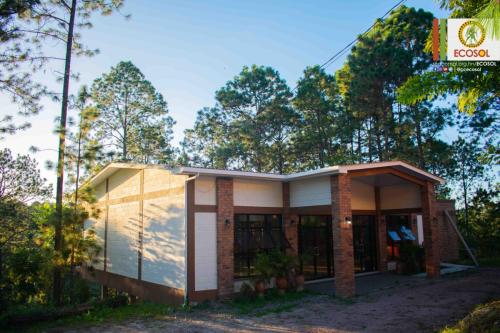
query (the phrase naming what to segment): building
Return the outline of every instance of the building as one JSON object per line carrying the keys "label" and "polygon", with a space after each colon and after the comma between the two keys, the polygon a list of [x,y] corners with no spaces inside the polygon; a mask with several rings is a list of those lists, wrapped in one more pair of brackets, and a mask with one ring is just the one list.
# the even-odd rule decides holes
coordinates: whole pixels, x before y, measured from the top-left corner
{"label": "building", "polygon": [[185,167],[170,170],[158,165],[111,163],[88,181],[94,187],[100,212],[99,217],[86,221],[86,228],[93,228],[103,251],[87,276],[107,286],[131,293],[145,299],[168,303],[182,303],[186,298],[192,302],[232,295],[241,283],[253,275],[253,261],[259,249],[280,248],[294,254],[307,254],[302,269],[307,279],[334,278],[336,294],[347,297],[355,295],[355,274],[389,270],[394,254],[394,232],[404,227],[425,250],[425,266],[428,277],[439,277],[441,260],[457,259],[458,253],[458,239],[444,218],[443,210],[453,211],[453,202],[436,200],[433,187],[445,180],[403,162],[396,161],[376,163],[328,167],[322,169],[285,175]]}

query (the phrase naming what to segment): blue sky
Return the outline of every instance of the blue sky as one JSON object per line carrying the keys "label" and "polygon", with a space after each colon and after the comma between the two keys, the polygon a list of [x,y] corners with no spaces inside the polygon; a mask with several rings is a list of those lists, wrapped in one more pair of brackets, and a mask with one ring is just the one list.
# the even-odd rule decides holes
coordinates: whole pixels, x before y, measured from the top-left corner
{"label": "blue sky", "polygon": [[[365,30],[398,1],[392,0],[358,0],[354,1],[336,0],[301,1],[269,0],[236,1],[224,0],[197,1],[185,0],[127,0],[122,12],[132,16],[129,20],[118,14],[108,17],[95,16],[94,29],[82,32],[85,43],[91,47],[100,49],[100,54],[92,58],[78,58],[72,63],[73,70],[80,73],[80,81],[71,81],[71,89],[74,93],[83,84],[90,85],[93,80],[122,60],[131,60],[164,96],[168,103],[171,116],[177,121],[174,131],[176,145],[182,138],[183,131],[193,125],[197,110],[214,104],[214,92],[239,73],[243,66],[253,64],[273,66],[293,88],[306,66],[322,63]],[[45,99],[44,110],[38,115],[30,118],[32,128],[0,141],[0,148],[9,147],[16,153],[28,153],[29,146],[34,145],[44,149],[56,149],[58,139],[53,135],[54,121],[60,110],[60,105]],[[439,9],[436,0],[409,0],[405,5],[432,11],[436,17],[447,17],[447,13]],[[62,69],[62,64],[55,63],[45,72],[35,77],[57,92],[61,90],[59,83],[55,82],[51,71]],[[16,109],[5,96],[0,96],[0,116],[15,113]],[[48,150],[35,155],[41,164],[46,160],[55,160],[55,152]],[[50,52],[61,57],[63,49],[61,45],[50,45]],[[51,182],[55,182],[55,172],[43,169],[42,174]],[[343,57],[329,67],[328,71],[332,73],[343,64]]]}

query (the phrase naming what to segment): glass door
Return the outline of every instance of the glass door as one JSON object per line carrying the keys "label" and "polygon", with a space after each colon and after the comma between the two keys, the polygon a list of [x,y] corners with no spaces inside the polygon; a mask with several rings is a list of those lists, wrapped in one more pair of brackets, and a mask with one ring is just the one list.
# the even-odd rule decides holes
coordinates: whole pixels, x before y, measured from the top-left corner
{"label": "glass door", "polygon": [[375,220],[374,216],[368,215],[353,215],[353,235],[354,257],[355,273],[360,273],[373,271],[377,270],[377,259],[376,236]]}
{"label": "glass door", "polygon": [[299,225],[299,253],[301,256],[301,268],[306,280],[324,278],[333,276],[333,250],[332,225],[330,216],[311,215],[307,216],[300,216]]}

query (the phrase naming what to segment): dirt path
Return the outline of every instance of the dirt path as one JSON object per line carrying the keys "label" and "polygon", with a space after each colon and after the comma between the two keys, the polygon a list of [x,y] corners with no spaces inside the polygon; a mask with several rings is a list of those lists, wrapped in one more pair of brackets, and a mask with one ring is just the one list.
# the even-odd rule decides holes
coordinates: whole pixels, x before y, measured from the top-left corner
{"label": "dirt path", "polygon": [[70,331],[77,333],[134,332],[309,332],[432,332],[461,318],[477,304],[493,298],[500,298],[500,269],[483,269],[478,272],[455,276],[451,276],[413,286],[400,286],[357,298],[353,304],[348,304],[326,296],[312,296],[290,311],[258,317],[241,316],[236,318],[226,314],[209,311],[198,311],[181,317],[149,320],[132,321],[119,324],[105,324],[101,326]]}

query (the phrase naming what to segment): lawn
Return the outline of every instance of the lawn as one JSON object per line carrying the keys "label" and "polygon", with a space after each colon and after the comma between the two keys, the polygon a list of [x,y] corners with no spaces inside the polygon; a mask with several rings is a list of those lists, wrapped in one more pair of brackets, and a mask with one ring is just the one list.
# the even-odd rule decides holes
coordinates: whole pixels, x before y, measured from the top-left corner
{"label": "lawn", "polygon": [[226,305],[228,308],[229,312],[239,315],[250,315],[259,317],[268,314],[289,311],[297,306],[305,297],[313,295],[315,294],[309,291],[297,292],[288,292],[281,296],[275,289],[271,289],[266,292],[265,297],[254,297],[250,298],[241,296],[227,302]]}
{"label": "lawn", "polygon": [[477,306],[474,310],[452,327],[447,327],[440,331],[440,333],[500,333],[500,300],[496,300]]}

